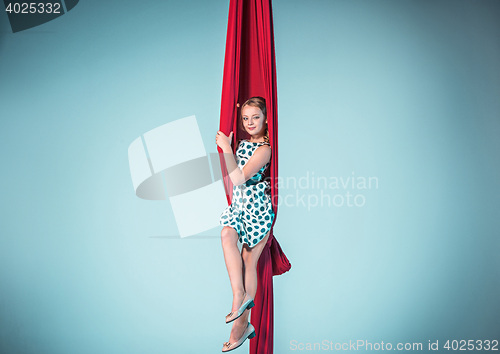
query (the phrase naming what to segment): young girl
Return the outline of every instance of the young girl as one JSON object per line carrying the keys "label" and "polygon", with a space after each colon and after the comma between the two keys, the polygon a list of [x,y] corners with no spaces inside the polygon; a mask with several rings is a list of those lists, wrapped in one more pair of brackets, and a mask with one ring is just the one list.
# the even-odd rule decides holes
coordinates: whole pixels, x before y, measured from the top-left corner
{"label": "young girl", "polygon": [[[254,306],[253,300],[257,289],[257,273],[256,268],[261,253],[268,239],[271,226],[275,216],[271,202],[269,182],[263,180],[264,174],[270,163],[271,155],[267,125],[267,115],[265,101],[263,97],[252,97],[242,105],[240,118],[243,129],[250,135],[250,139],[240,141],[236,151],[236,159],[232,152],[231,143],[233,132],[228,136],[218,130],[216,137],[216,143],[223,151],[228,173],[233,185],[232,203],[221,213],[220,224],[224,226],[221,233],[221,240],[225,261],[229,276],[233,294],[232,310],[226,317],[226,324],[234,321],[229,340],[223,344],[222,352],[233,350],[238,347],[248,338],[252,338],[256,335],[254,328],[248,321],[250,308]],[[238,239],[243,246],[240,254],[237,243]]]}

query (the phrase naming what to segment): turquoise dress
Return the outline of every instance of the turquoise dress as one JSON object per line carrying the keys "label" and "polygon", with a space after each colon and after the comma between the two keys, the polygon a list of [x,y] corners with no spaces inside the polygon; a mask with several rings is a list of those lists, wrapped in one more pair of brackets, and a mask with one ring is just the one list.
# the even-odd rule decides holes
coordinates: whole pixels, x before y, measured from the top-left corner
{"label": "turquoise dress", "polygon": [[[264,238],[270,229],[275,216],[272,206],[270,194],[270,186],[269,181],[263,181],[264,174],[270,163],[268,162],[253,176],[244,183],[238,186],[233,186],[232,203],[222,213],[220,217],[220,225],[227,226],[233,227],[237,232],[239,241],[253,247]],[[265,144],[270,145],[265,142],[253,143],[246,140],[242,140],[239,145],[236,152],[236,160],[237,164],[240,169],[246,164],[257,148]]]}

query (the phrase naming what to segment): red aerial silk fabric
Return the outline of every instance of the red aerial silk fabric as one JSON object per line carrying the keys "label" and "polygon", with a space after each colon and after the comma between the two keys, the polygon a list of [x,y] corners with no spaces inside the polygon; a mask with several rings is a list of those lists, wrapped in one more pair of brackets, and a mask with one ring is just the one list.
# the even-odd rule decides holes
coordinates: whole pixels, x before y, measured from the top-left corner
{"label": "red aerial silk fabric", "polygon": [[[263,96],[266,100],[268,128],[272,154],[270,166],[266,177],[270,178],[273,209],[277,216],[278,192],[277,188],[278,166],[278,129],[276,72],[272,8],[271,0],[230,0],[226,44],[219,130],[228,135],[233,130],[233,153],[238,140],[248,138],[248,134],[241,128],[238,120],[239,110],[237,103],[241,105],[251,96]],[[257,267],[258,285],[250,320],[256,331],[256,337],[250,340],[250,354],[273,354],[273,276],[282,274],[290,269],[291,265],[281,248],[273,232],[276,217],[271,228],[270,236],[261,254]],[[218,148],[227,199],[230,205],[232,196],[232,184],[227,172],[222,150]]]}

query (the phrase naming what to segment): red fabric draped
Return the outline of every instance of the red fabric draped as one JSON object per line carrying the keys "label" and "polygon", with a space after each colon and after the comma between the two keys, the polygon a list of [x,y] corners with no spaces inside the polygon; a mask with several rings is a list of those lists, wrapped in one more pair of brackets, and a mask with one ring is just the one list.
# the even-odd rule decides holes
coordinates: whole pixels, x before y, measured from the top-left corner
{"label": "red fabric draped", "polygon": [[[248,138],[247,133],[241,129],[238,120],[239,110],[237,103],[241,105],[251,96],[263,96],[266,100],[268,128],[272,154],[270,166],[267,172],[270,179],[273,208],[277,216],[278,192],[277,188],[278,166],[278,125],[276,72],[272,10],[271,0],[230,0],[226,44],[219,130],[228,135],[233,130],[233,153],[238,140]],[[282,274],[290,269],[291,265],[281,248],[273,232],[277,217],[275,217],[268,240],[261,254],[257,267],[258,285],[250,320],[256,331],[256,337],[250,340],[250,354],[273,354],[273,276]],[[227,199],[230,205],[232,196],[232,184],[227,172],[222,150],[218,148]]]}

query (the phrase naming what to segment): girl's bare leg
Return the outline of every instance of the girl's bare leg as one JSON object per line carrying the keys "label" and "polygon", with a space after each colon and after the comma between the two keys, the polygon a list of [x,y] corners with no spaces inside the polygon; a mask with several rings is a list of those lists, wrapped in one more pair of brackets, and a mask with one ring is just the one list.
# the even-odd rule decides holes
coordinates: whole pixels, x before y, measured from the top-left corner
{"label": "girl's bare leg", "polygon": [[231,311],[237,311],[239,308],[244,298],[244,293],[245,291],[243,281],[243,267],[242,258],[237,244],[238,240],[238,236],[236,231],[233,227],[224,226],[221,232],[221,240],[226,266],[230,280],[233,296],[233,301]]}
{"label": "girl's bare leg", "polygon": [[[241,256],[243,260],[243,267],[245,290],[254,299],[257,289],[257,264],[263,249],[266,244],[269,237],[269,231],[268,234],[257,244],[253,247],[249,247],[247,244],[243,244]],[[237,341],[243,334],[247,326],[250,310],[245,310],[243,314],[239,318],[234,321],[229,342]]]}

